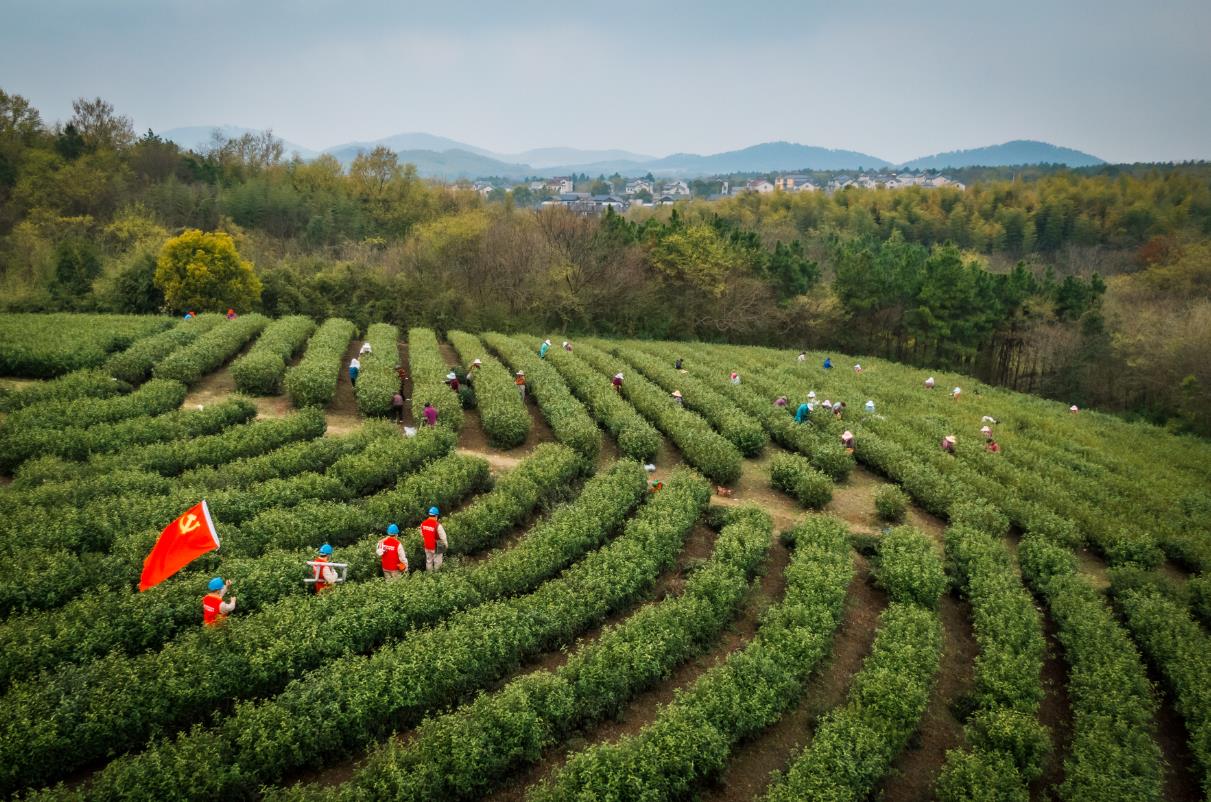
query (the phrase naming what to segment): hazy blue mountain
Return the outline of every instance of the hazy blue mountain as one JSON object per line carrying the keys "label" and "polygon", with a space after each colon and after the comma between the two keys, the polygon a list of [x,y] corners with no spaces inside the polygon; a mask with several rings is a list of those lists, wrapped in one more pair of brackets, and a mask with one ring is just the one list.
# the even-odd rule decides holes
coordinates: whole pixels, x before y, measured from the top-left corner
{"label": "hazy blue mountain", "polygon": [[737,150],[705,156],[683,153],[675,154],[646,163],[646,167],[654,174],[720,174],[738,172],[765,172],[779,170],[814,169],[821,170],[855,170],[859,168],[871,169],[889,166],[889,162],[867,154],[845,150],[836,150],[781,141],[760,144]]}
{"label": "hazy blue mountain", "polygon": [[1103,160],[1084,152],[1039,141],[1027,140],[1014,140],[1003,144],[972,149],[952,151],[919,158],[901,165],[905,168],[926,169],[939,169],[975,166],[1004,166],[1034,164],[1063,164],[1073,167],[1095,166],[1105,164]]}
{"label": "hazy blue mountain", "polygon": [[495,153],[487,154],[502,161],[527,164],[537,168],[543,168],[559,166],[582,165],[613,161],[644,162],[653,160],[657,157],[617,149],[605,150],[588,150],[566,147],[547,147],[528,150],[517,154],[507,154]]}
{"label": "hazy blue mountain", "polygon": [[[509,163],[460,149],[452,149],[442,152],[420,149],[396,151],[400,163],[410,163],[415,165],[419,174],[424,177],[451,180],[461,178],[476,178],[486,176],[505,176],[519,178],[533,174],[533,170],[529,165]],[[369,151],[365,146],[347,146],[342,149],[328,152],[347,167],[359,153]]]}
{"label": "hazy blue mountain", "polygon": [[[207,148],[212,140],[212,133],[217,129],[226,138],[236,138],[246,133],[259,133],[261,129],[255,129],[229,125],[217,126],[192,126],[175,128],[159,133],[162,138],[173,142],[185,149],[198,151]],[[320,154],[316,151],[283,139],[284,151],[288,159],[294,152],[304,159],[312,159]]]}
{"label": "hazy blue mountain", "polygon": [[498,159],[497,155],[485,149],[444,137],[422,132],[408,132],[394,135],[371,141],[350,142],[327,148],[323,152],[333,154],[359,148],[369,151],[378,146],[384,146],[396,152],[420,150],[440,152],[458,150]]}

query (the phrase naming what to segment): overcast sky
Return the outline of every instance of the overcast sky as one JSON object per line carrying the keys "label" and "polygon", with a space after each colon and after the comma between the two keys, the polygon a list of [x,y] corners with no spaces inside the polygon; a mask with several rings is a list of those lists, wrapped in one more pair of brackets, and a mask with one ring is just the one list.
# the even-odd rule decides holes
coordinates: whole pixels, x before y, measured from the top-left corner
{"label": "overcast sky", "polygon": [[505,153],[552,145],[626,149],[656,155],[679,151],[710,153],[775,140],[857,150],[896,162],[931,153],[1030,137],[1084,150],[1111,161],[1211,159],[1211,0],[1023,0],[995,3],[967,0],[865,2],[858,0],[763,2],[759,0],[498,2],[367,0],[0,0],[0,88],[29,97],[48,121],[67,119],[72,97],[100,95],[133,118],[138,130],[221,124],[271,129],[309,149],[421,130]]}

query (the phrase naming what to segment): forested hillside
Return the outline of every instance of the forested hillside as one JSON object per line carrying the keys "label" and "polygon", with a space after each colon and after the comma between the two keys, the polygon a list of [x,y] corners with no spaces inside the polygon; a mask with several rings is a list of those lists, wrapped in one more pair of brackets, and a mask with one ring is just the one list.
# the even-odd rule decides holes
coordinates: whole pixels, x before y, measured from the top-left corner
{"label": "forested hillside", "polygon": [[263,286],[255,311],[447,328],[559,331],[667,338],[695,338],[798,347],[833,347],[972,372],[982,378],[1073,402],[1138,413],[1206,433],[1211,431],[1211,169],[1206,164],[1076,170],[1031,168],[1015,178],[979,180],[965,190],[917,189],[754,195],[595,219],[483,200],[473,193],[423,181],[386,148],[358,156],[346,170],[333,157],[285,161],[280,140],[251,133],[194,153],[149,133],[137,137],[130,120],[99,99],[76,101],[71,120],[51,125],[21,97],[0,92],[0,299],[14,311],[156,312],[166,305],[153,277],[165,241],[187,229],[227,232]]}

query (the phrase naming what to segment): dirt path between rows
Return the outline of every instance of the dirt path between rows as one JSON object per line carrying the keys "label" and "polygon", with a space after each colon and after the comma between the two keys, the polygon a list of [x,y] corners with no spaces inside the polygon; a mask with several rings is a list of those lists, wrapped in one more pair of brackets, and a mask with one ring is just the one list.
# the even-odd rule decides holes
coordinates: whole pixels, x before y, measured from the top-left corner
{"label": "dirt path between rows", "polygon": [[362,419],[357,406],[354,388],[349,377],[348,364],[358,354],[362,341],[355,337],[350,343],[339,366],[337,387],[332,401],[326,409],[327,430],[325,434],[334,436],[349,433],[361,425]]}

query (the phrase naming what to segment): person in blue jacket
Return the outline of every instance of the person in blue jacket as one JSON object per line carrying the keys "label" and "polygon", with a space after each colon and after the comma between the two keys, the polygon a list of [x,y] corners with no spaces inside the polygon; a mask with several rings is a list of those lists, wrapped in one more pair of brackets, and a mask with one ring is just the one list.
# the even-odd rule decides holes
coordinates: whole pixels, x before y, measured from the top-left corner
{"label": "person in blue jacket", "polygon": [[826,357],[823,363],[823,369],[830,369],[833,367],[831,361],[831,357]]}
{"label": "person in blue jacket", "polygon": [[545,358],[546,355],[551,346],[551,342],[549,339],[545,339],[541,345],[539,350],[539,354],[540,358]]}
{"label": "person in blue jacket", "polygon": [[809,403],[805,401],[800,404],[795,412],[794,419],[796,423],[805,423],[809,417],[810,411],[810,407]]}

